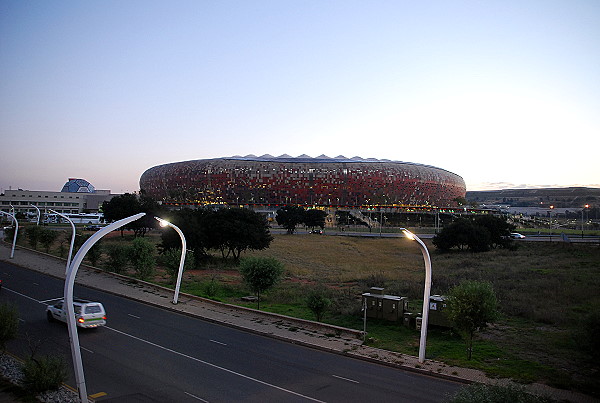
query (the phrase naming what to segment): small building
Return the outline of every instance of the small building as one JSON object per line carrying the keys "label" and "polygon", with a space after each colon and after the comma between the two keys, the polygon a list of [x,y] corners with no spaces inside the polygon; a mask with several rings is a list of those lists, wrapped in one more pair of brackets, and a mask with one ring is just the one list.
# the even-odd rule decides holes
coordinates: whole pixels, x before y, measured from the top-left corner
{"label": "small building", "polygon": [[362,293],[363,305],[366,309],[366,317],[381,319],[392,321],[402,321],[404,313],[408,308],[408,299],[404,297],[389,295],[384,294],[384,288],[376,287],[371,287],[370,292]]}

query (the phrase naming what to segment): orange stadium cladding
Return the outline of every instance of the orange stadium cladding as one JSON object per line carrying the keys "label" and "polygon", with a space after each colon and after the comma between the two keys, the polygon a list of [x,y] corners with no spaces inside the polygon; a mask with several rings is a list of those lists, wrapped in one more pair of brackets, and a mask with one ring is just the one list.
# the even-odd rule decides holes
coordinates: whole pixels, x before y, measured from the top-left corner
{"label": "orange stadium cladding", "polygon": [[153,167],[145,171],[140,178],[140,189],[147,195],[166,204],[183,205],[225,204],[230,205],[300,205],[357,207],[362,206],[416,206],[447,207],[456,206],[456,198],[465,198],[466,188],[463,178],[447,170],[427,165],[396,161],[340,157],[332,158],[324,156],[313,158],[306,156],[295,157],[286,156],[274,157],[267,155],[259,157],[250,155],[169,163]]}

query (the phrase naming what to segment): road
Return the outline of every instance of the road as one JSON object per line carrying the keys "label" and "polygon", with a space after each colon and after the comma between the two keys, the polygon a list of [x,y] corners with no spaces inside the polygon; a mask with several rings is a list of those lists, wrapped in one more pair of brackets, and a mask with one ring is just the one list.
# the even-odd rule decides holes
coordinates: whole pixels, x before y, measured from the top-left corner
{"label": "road", "polygon": [[[75,286],[75,296],[101,301],[106,307],[108,318],[106,327],[79,331],[88,394],[100,402],[221,402],[234,401],[257,402],[273,401],[378,402],[442,402],[447,394],[460,388],[457,383],[317,350],[234,329],[147,305],[101,291]],[[70,350],[66,325],[59,323],[47,323],[45,316],[45,305],[62,296],[63,281],[0,261],[0,274],[4,282],[0,301],[16,303],[20,313],[20,337],[8,344],[8,350],[20,357],[27,357],[33,349],[38,355],[57,354],[66,357],[71,373],[66,384],[75,385],[70,356]]]}

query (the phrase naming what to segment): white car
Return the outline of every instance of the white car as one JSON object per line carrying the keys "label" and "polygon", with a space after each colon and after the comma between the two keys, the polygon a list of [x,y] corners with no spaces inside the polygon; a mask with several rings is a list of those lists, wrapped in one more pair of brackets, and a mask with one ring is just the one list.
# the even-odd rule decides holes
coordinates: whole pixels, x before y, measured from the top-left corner
{"label": "white car", "polygon": [[525,238],[525,236],[519,233],[511,233],[510,236],[511,238],[516,239],[521,239]]}
{"label": "white car", "polygon": [[[94,328],[106,325],[106,313],[102,303],[79,299],[74,299],[73,303],[76,321],[76,326],[84,328]],[[64,299],[55,304],[47,306],[47,320],[50,322],[57,320],[67,323],[66,309],[64,305]]]}

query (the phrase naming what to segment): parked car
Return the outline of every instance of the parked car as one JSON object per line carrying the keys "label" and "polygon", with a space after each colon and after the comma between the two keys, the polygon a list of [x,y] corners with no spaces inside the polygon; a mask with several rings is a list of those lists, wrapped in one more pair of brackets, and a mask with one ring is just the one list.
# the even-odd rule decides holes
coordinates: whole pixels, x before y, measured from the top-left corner
{"label": "parked car", "polygon": [[519,233],[511,233],[510,236],[511,238],[516,239],[520,239],[525,238],[525,236]]}
{"label": "parked car", "polygon": [[89,225],[84,227],[84,230],[89,231],[97,231],[103,228],[103,226],[97,225]]}
{"label": "parked car", "polygon": [[319,229],[314,230],[310,231],[310,234],[315,234],[322,235],[323,233],[323,231]]}
{"label": "parked car", "polygon": [[[93,328],[106,325],[106,319],[107,319],[105,310],[103,306],[100,302],[94,302],[82,299],[74,299],[73,303],[76,321],[76,326],[84,328]],[[66,308],[64,304],[64,300],[60,300],[59,302],[53,305],[49,305],[46,310],[47,314],[47,318],[49,322],[57,321],[67,322]]]}

